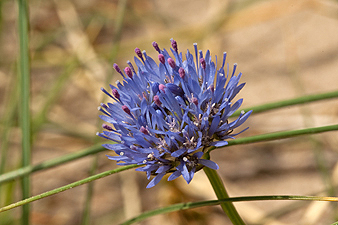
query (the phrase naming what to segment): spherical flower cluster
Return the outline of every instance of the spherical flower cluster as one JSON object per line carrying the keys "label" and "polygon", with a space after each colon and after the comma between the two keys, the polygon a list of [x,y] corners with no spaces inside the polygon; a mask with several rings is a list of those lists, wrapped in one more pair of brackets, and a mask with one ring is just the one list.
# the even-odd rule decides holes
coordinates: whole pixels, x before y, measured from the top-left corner
{"label": "spherical flower cluster", "polygon": [[229,65],[225,66],[226,53],[224,53],[221,67],[217,70],[214,62],[212,62],[209,50],[203,55],[202,51],[198,51],[197,44],[194,44],[194,56],[187,50],[185,62],[182,53],[178,51],[177,42],[171,38],[171,52],[174,58],[164,49],[160,49],[157,43],[153,41],[153,46],[158,53],[158,63],[138,48],[134,49],[137,57],[133,57],[138,70],[128,61],[128,65],[123,71],[114,63],[114,68],[123,78],[123,82],[117,81],[116,86],[110,85],[111,92],[102,89],[114,102],[101,105],[100,110],[103,114],[100,118],[112,125],[103,124],[104,131],[98,135],[112,141],[116,144],[104,144],[105,148],[115,151],[118,156],[108,156],[109,159],[118,161],[118,165],[140,164],[144,166],[135,170],[146,172],[149,180],[152,174],[156,176],[149,182],[147,188],[155,186],[165,174],[171,173],[167,180],[172,180],[182,175],[186,182],[190,183],[196,171],[205,166],[214,169],[218,169],[218,165],[212,161],[202,158],[208,147],[213,146],[219,147],[227,145],[226,139],[232,139],[247,128],[238,133],[232,133],[234,129],[244,123],[252,111],[246,113],[242,112],[237,119],[229,123],[229,117],[242,105],[242,98],[232,104],[233,99],[243,87],[245,83],[239,84],[241,73],[235,75],[237,65],[235,64],[232,73],[229,73]]}

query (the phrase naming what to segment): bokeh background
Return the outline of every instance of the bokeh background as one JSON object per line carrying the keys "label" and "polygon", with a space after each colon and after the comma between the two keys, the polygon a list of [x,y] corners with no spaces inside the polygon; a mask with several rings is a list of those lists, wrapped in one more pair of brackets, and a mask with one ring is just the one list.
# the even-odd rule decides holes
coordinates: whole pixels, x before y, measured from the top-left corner
{"label": "bokeh background", "polygon": [[[57,157],[79,151],[101,141],[94,134],[102,129],[97,107],[107,99],[99,89],[122,78],[111,68],[115,61],[124,69],[127,60],[133,61],[135,46],[157,59],[157,55],[152,46],[152,41],[157,41],[161,48],[170,49],[170,38],[176,39],[180,51],[193,50],[193,43],[197,42],[200,50],[210,50],[214,59],[226,50],[230,67],[235,63],[243,74],[242,81],[247,83],[239,96],[244,99],[243,108],[300,96],[337,90],[338,84],[338,1],[330,0],[209,0],[173,0],[169,1],[143,0],[53,0],[29,0],[30,18],[31,86],[32,99],[31,106],[34,135],[33,140],[32,165]],[[338,174],[338,138],[337,131],[323,134],[270,142],[228,147],[214,151],[211,156],[220,166],[220,172],[231,196],[260,195],[333,195],[337,194]],[[94,182],[90,207],[90,224],[117,224],[144,211],[175,203],[215,199],[212,188],[203,172],[197,173],[190,185],[180,178],[172,182],[161,181],[155,188],[146,189],[147,182],[145,174],[130,170]],[[0,118],[1,146],[3,173],[20,168],[21,158],[20,141],[21,137],[17,119],[18,93],[17,63],[18,53],[17,2],[13,0],[0,0]],[[236,203],[239,212],[248,224],[282,225],[291,224],[330,224],[338,219],[337,204],[325,202],[264,201]],[[251,127],[241,137],[278,131],[337,124],[338,104],[335,99],[299,106],[289,107],[251,116],[245,124]],[[31,224],[67,225],[82,224],[88,193],[88,184],[83,186],[31,203]],[[32,196],[87,177],[92,172],[97,173],[116,168],[115,162],[108,160],[105,155],[112,153],[107,151],[46,170],[31,174]],[[157,216],[142,222],[143,225],[230,224],[218,205]],[[16,180],[1,186],[1,206],[20,200],[20,181]],[[8,212],[0,214],[0,224],[20,224],[21,209],[17,208]]]}

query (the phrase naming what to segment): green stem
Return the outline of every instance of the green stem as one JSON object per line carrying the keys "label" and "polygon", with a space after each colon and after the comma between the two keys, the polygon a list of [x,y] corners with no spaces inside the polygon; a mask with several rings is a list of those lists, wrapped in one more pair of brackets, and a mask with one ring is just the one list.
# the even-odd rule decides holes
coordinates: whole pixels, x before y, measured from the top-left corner
{"label": "green stem", "polygon": [[126,170],[138,167],[142,165],[133,164],[131,165],[125,166],[112,170],[103,172],[99,174],[91,176],[82,180],[74,182],[70,184],[52,190],[23,200],[4,207],[0,208],[0,213],[20,206],[23,206],[34,201],[53,195],[67,190],[93,181],[110,175],[113,174]]}
{"label": "green stem", "polygon": [[[209,180],[214,190],[216,195],[219,200],[223,199],[227,199],[230,197],[229,196],[221,179],[216,171],[207,167],[204,167],[203,169]],[[232,202],[224,202],[220,204],[222,208],[225,213],[229,218],[234,225],[245,225],[245,224],[238,213]]]}
{"label": "green stem", "polygon": [[[19,82],[17,81],[16,76],[11,76],[12,78],[10,82],[8,93],[5,97],[6,101],[5,106],[5,110],[1,119],[2,129],[2,133],[0,136],[0,174],[4,174],[6,170],[8,161],[7,153],[9,152],[9,148],[8,148],[10,140],[10,133],[15,122],[16,121],[18,101],[19,100],[18,91],[19,90],[18,86]],[[7,187],[0,186],[0,206],[8,204],[7,200],[13,197],[12,192],[8,187],[12,185],[7,185]],[[9,214],[7,217],[10,218]],[[1,222],[2,217],[0,217]]]}
{"label": "green stem", "polygon": [[315,201],[327,201],[338,202],[338,197],[329,197],[307,196],[293,196],[283,195],[281,196],[255,196],[235,197],[219,200],[212,200],[196,202],[192,202],[180,203],[171,205],[161,208],[149,211],[143,213],[138,216],[124,222],[120,225],[129,225],[146,219],[158,215],[173,212],[181,210],[191,209],[201,207],[218,205],[225,202],[240,202],[255,201],[278,200],[292,200]]}
{"label": "green stem", "polygon": [[[290,106],[304,104],[317,101],[330,99],[338,97],[338,91],[332,91],[334,92],[329,92],[320,94],[316,94],[298,97],[299,98],[290,99],[277,102],[269,103],[262,105],[252,107],[243,109],[246,112],[252,109],[254,114],[264,112],[275,109],[277,109]],[[235,117],[239,115],[241,110],[237,110],[231,117]]]}
{"label": "green stem", "polygon": [[33,166],[29,166],[23,167],[17,170],[13,171],[3,174],[0,175],[0,184],[21,177],[25,176],[33,172],[34,172],[54,167],[80,158],[100,152],[106,150],[102,145],[103,144],[98,144],[93,146],[82,151],[76,152],[69,154],[43,162]]}
{"label": "green stem", "polygon": [[[25,0],[18,0],[18,14],[19,32],[20,52],[20,56],[19,60],[20,64],[20,81],[21,87],[20,118],[22,134],[22,166],[24,167],[30,165],[31,157],[31,135],[30,112],[29,108],[30,98],[30,74],[29,51],[29,23],[28,2]],[[22,179],[22,196],[24,199],[30,197],[30,183],[29,176],[24,176]],[[22,222],[24,224],[29,224],[29,218],[30,210],[27,204],[23,209]]]}
{"label": "green stem", "polygon": [[[228,146],[243,144],[258,143],[256,142],[270,141],[289,138],[303,135],[314,134],[332,131],[337,131],[338,129],[338,124],[334,125],[332,125],[319,127],[302,129],[296,130],[286,131],[276,132],[247,137],[237,139],[228,141]],[[216,149],[216,147],[212,147],[207,151],[210,152],[215,149]]]}

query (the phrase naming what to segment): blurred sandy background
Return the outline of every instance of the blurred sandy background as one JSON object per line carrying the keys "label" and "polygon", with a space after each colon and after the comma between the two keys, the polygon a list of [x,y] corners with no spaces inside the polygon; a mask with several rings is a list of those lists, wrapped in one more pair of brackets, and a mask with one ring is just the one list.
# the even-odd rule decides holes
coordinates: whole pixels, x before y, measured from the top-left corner
{"label": "blurred sandy background", "polygon": [[[193,43],[197,42],[200,50],[210,50],[213,57],[227,51],[229,64],[238,63],[238,70],[244,74],[242,81],[248,83],[239,95],[244,101],[243,108],[299,96],[338,90],[338,0],[274,0],[270,1],[238,0],[229,1],[219,0],[173,0],[169,1],[141,0],[124,1],[104,0],[71,1],[63,0],[48,1],[30,0],[30,7],[32,94],[32,111],[36,129],[33,148],[33,164],[81,150],[98,142],[94,134],[101,129],[97,108],[105,97],[99,87],[109,88],[108,82],[113,83],[121,77],[111,68],[114,61],[124,68],[127,60],[133,61],[135,46],[157,59],[157,55],[151,44],[155,39],[161,48],[170,49],[170,38],[176,39],[180,51],[193,50]],[[211,156],[220,166],[220,172],[231,196],[258,195],[328,195],[328,183],[337,185],[338,171],[338,138],[337,131],[323,134],[271,142],[230,147],[214,151]],[[142,172],[128,171],[96,181],[94,185],[90,224],[117,224],[144,211],[180,202],[216,199],[204,173],[198,173],[189,186],[180,178],[173,182],[162,181],[153,189],[146,189],[147,180]],[[334,204],[319,202],[260,201],[235,204],[247,224],[283,225],[290,224],[322,225],[330,224],[337,220],[338,214]],[[335,99],[253,115],[245,124],[251,127],[241,137],[270,132],[336,124],[338,116],[338,105]],[[17,1],[1,0],[0,43],[0,113],[2,125],[17,83],[15,76],[18,51],[17,28]],[[67,225],[80,224],[86,199],[87,184],[33,203],[32,208],[32,225]],[[73,162],[31,175],[32,181],[32,196],[87,177],[95,159],[92,155]],[[219,208],[215,206],[154,217],[141,223],[145,225],[197,224],[230,224]],[[9,135],[8,158],[6,162],[6,172],[20,167],[20,136],[15,113]],[[116,168],[115,162],[108,160],[105,155],[111,153],[107,151],[98,154],[96,173]],[[19,224],[21,209],[15,209],[6,214],[7,219],[0,224]],[[12,182],[10,187],[17,190],[7,197],[13,202],[20,200],[19,182]],[[320,159],[324,169],[320,170],[316,159]]]}

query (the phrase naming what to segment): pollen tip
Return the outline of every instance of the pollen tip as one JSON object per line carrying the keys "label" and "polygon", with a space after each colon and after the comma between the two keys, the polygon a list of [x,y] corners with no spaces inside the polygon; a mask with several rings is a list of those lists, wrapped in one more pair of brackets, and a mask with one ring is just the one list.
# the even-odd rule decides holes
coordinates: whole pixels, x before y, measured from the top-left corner
{"label": "pollen tip", "polygon": [[131,69],[129,67],[125,67],[124,72],[125,70],[126,75],[130,78],[134,77],[133,76]]}
{"label": "pollen tip", "polygon": [[174,69],[175,67],[176,69],[176,64],[174,60],[172,58],[168,58],[168,60],[167,60],[169,65]]}
{"label": "pollen tip", "polygon": [[163,64],[165,64],[165,58],[163,54],[159,54],[158,57],[159,61]]}

